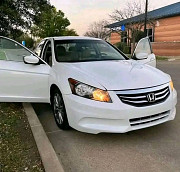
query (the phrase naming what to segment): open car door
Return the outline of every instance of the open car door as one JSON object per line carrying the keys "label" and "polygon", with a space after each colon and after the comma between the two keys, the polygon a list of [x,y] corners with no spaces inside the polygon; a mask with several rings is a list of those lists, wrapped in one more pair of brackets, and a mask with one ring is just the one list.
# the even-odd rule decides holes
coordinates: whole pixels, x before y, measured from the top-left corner
{"label": "open car door", "polygon": [[28,49],[14,40],[4,37],[0,36],[0,102],[49,102],[49,77],[50,67],[41,59]]}
{"label": "open car door", "polygon": [[143,64],[147,64],[151,66],[156,67],[156,58],[154,53],[153,53],[150,41],[148,37],[144,37],[146,38],[142,38],[138,43],[133,54],[132,58],[133,60],[137,60],[139,63]]}

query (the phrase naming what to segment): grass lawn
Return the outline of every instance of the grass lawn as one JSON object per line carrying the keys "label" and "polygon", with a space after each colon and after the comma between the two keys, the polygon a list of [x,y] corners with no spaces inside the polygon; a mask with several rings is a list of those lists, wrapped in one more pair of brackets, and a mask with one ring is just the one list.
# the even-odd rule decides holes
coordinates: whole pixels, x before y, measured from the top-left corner
{"label": "grass lawn", "polygon": [[25,172],[23,171],[32,172],[40,172],[44,171],[44,169],[34,140],[28,121],[21,104],[19,103],[0,103],[0,172]]}
{"label": "grass lawn", "polygon": [[168,60],[168,57],[162,56],[156,56],[156,59],[159,60]]}

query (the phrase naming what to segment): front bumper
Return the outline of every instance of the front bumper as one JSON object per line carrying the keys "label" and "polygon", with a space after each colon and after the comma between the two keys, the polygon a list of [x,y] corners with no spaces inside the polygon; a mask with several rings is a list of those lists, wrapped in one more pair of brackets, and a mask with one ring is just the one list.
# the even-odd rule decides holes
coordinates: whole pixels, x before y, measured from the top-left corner
{"label": "front bumper", "polygon": [[[175,119],[176,110],[175,106],[177,102],[177,93],[175,88],[173,92],[170,88],[170,96],[164,102],[150,106],[142,107],[136,107],[122,103],[118,97],[115,91],[109,91],[113,103],[107,103],[95,101],[76,96],[77,95],[65,95],[63,96],[66,108],[69,123],[71,127],[79,131],[84,132],[91,133],[95,134],[103,132],[110,133],[124,133],[133,130],[140,129],[156,125],[171,120]],[[132,119],[142,118],[142,117],[152,116],[151,120],[143,119],[141,124],[137,125],[132,125],[130,121]],[[163,119],[161,113],[163,113],[166,112],[166,115]],[[159,114],[159,117],[153,118],[153,116]]]}

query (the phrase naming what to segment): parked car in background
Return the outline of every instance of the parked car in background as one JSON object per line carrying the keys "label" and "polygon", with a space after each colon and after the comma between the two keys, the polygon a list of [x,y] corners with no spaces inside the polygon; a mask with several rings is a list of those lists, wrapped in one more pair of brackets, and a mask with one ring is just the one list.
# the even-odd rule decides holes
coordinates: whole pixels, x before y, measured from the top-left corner
{"label": "parked car in background", "polygon": [[15,41],[5,37],[0,36],[0,76],[1,80],[0,89],[0,102],[35,102],[50,103],[52,107],[57,125],[62,129],[68,129],[70,125],[74,129],[84,132],[97,134],[102,132],[123,133],[133,130],[149,127],[174,119],[176,112],[177,94],[170,76],[155,68],[156,64],[156,58],[152,51],[150,43],[148,38],[144,38],[138,43],[133,55],[133,59],[130,59],[120,51],[109,43],[99,39],[84,37],[52,37],[43,39],[42,41],[33,52]]}

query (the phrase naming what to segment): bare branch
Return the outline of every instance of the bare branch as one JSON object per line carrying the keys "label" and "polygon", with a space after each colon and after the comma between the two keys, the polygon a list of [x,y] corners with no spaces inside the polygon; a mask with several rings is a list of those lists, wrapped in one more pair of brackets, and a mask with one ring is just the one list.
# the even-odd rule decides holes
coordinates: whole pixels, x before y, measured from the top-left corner
{"label": "bare branch", "polygon": [[104,27],[109,24],[107,21],[103,20],[101,21],[95,22],[90,25],[88,31],[84,34],[85,36],[94,37],[102,39],[107,39],[107,38],[109,35],[109,29]]}
{"label": "bare branch", "polygon": [[110,19],[115,22],[124,20],[125,19],[131,18],[137,15],[139,15],[143,13],[144,13],[144,11],[142,3],[139,3],[136,1],[132,2],[127,2],[125,8],[121,9],[117,9],[112,12],[112,14],[109,14]]}
{"label": "bare branch", "polygon": [[[117,9],[112,12],[113,13],[109,15],[110,19],[114,22],[119,22],[126,19],[130,19],[136,16],[141,15],[141,19],[138,23],[137,21],[135,22],[132,20],[128,20],[128,24],[126,24],[126,29],[128,32],[127,37],[131,44],[132,43],[133,43],[133,47],[134,49],[136,39],[138,38],[138,40],[140,36],[143,36],[143,32],[142,30],[144,26],[144,22],[142,16],[144,14],[145,10],[145,1],[143,0],[138,0],[140,1],[135,0],[132,2],[133,1],[128,1],[126,4],[125,8],[121,9]],[[148,22],[149,26],[155,27],[155,21],[151,20],[149,21]],[[113,28],[115,32],[116,32],[121,35],[122,35],[122,31],[119,31],[119,29]],[[129,45],[129,42],[128,43]]]}

